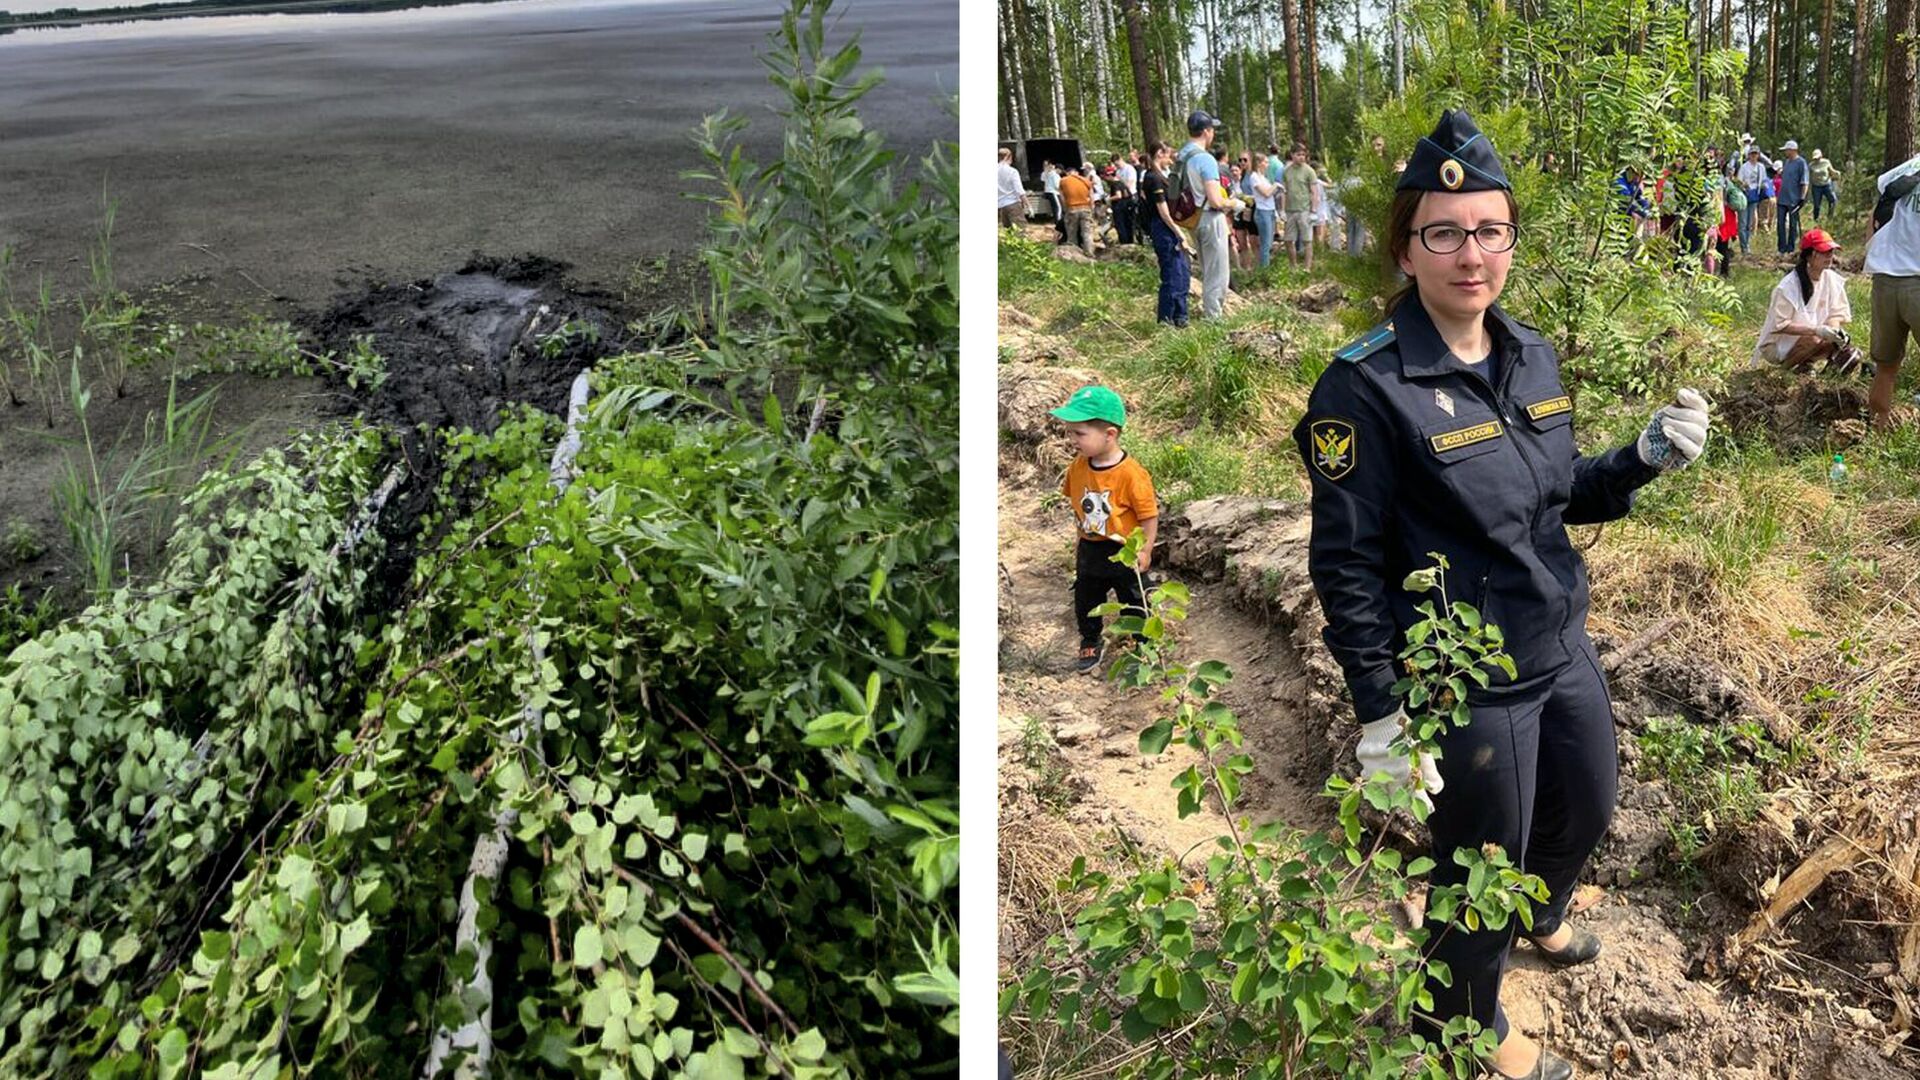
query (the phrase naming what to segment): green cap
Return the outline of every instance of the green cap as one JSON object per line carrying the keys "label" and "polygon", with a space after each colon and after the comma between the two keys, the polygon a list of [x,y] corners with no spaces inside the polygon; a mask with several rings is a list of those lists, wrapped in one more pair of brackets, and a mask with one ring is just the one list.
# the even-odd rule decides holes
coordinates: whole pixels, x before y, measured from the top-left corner
{"label": "green cap", "polygon": [[1050,415],[1067,422],[1095,420],[1105,421],[1121,428],[1126,426],[1125,407],[1119,395],[1109,388],[1099,385],[1089,385],[1076,390],[1066,404],[1051,411]]}

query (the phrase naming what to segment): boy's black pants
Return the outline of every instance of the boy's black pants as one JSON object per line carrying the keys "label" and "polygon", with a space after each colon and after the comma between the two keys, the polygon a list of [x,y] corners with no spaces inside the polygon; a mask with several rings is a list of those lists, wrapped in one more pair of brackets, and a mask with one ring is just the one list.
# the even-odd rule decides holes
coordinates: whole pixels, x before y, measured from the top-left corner
{"label": "boy's black pants", "polygon": [[1110,561],[1123,547],[1118,540],[1090,540],[1082,536],[1078,541],[1076,557],[1076,573],[1073,586],[1074,606],[1082,648],[1099,644],[1103,625],[1102,617],[1088,613],[1106,601],[1110,590],[1121,603],[1128,606],[1130,614],[1145,615],[1139,577],[1132,567]]}

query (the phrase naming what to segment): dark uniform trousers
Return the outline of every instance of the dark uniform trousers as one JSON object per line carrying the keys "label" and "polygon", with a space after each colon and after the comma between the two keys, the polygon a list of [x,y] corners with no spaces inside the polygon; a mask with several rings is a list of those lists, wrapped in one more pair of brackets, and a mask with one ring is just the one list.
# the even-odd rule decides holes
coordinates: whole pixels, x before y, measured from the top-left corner
{"label": "dark uniform trousers", "polygon": [[[1534,908],[1532,936],[1546,937],[1558,929],[1588,857],[1608,829],[1617,794],[1617,742],[1608,691],[1591,642],[1584,635],[1572,660],[1550,683],[1525,697],[1472,707],[1472,722],[1440,739],[1442,785],[1429,820],[1436,866],[1431,878],[1436,885],[1463,885],[1468,872],[1452,860],[1455,849],[1499,843],[1518,867],[1543,879],[1550,891],[1547,903]],[[1506,929],[1469,932],[1457,925],[1443,932],[1430,944],[1430,956],[1448,965],[1452,986],[1429,980],[1436,1017],[1468,1015],[1505,1037],[1508,1027],[1498,1001],[1501,976],[1516,927],[1512,922]]]}
{"label": "dark uniform trousers", "polygon": [[[1452,356],[1415,294],[1395,309],[1393,320],[1342,351],[1318,381],[1295,436],[1313,485],[1309,571],[1327,620],[1324,640],[1343,669],[1359,721],[1392,716],[1402,703],[1393,693],[1405,629],[1421,617],[1414,605],[1437,596],[1411,593],[1401,585],[1408,572],[1429,566],[1436,551],[1448,556],[1447,593],[1501,628],[1518,676],[1469,693],[1472,723],[1440,740],[1443,786],[1430,821],[1439,884],[1465,880],[1453,852],[1497,842],[1518,867],[1545,879],[1552,896],[1536,916],[1535,934],[1556,930],[1585,862],[1609,824],[1616,793],[1617,761],[1610,701],[1586,629],[1588,587],[1585,566],[1567,536],[1566,525],[1611,521],[1629,512],[1634,491],[1657,475],[1629,445],[1595,455],[1580,455],[1573,436],[1571,404],[1551,344],[1495,307],[1487,314],[1495,361],[1469,365]],[[1470,932],[1457,926],[1436,929],[1431,954],[1448,965],[1452,986],[1431,983],[1436,1020],[1465,1015],[1505,1033],[1497,992],[1514,930]]]}
{"label": "dark uniform trousers", "polygon": [[1106,601],[1110,592],[1127,608],[1129,614],[1144,615],[1142,594],[1139,578],[1133,568],[1111,561],[1111,557],[1122,549],[1122,542],[1115,540],[1091,540],[1081,536],[1076,549],[1076,573],[1073,585],[1073,602],[1082,647],[1095,645],[1100,641],[1103,625],[1103,618],[1090,612]]}

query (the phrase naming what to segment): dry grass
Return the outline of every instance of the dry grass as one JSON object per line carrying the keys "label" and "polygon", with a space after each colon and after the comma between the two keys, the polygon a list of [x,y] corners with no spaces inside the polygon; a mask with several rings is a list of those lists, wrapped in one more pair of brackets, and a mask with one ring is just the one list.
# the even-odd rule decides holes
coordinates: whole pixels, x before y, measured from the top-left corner
{"label": "dry grass", "polygon": [[[1920,976],[1920,934],[1911,929],[1920,907],[1920,841],[1913,824],[1920,802],[1920,550],[1912,526],[1920,501],[1905,499],[1859,500],[1839,496],[1786,465],[1758,463],[1698,476],[1677,521],[1626,520],[1607,526],[1587,555],[1594,581],[1592,627],[1624,639],[1670,615],[1682,615],[1687,658],[1732,675],[1751,698],[1787,720],[1797,764],[1773,800],[1773,811],[1746,827],[1772,833],[1747,839],[1758,850],[1785,850],[1796,860],[1839,838],[1864,850],[1862,860],[1824,885],[1841,893],[1818,905],[1875,922],[1908,981]],[[1743,957],[1750,977],[1793,964],[1792,949],[1777,941]]]}

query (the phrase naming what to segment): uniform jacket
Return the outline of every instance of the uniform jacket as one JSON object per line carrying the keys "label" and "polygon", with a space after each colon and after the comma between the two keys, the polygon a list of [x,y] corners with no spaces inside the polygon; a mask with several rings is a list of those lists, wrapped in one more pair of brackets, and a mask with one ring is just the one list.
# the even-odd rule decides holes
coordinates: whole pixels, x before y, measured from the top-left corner
{"label": "uniform jacket", "polygon": [[1564,526],[1609,521],[1628,513],[1635,490],[1658,473],[1641,462],[1633,444],[1591,457],[1578,454],[1572,431],[1573,412],[1551,344],[1495,306],[1487,319],[1497,359],[1497,387],[1488,383],[1484,363],[1470,366],[1452,356],[1415,294],[1399,305],[1391,319],[1341,351],[1317,382],[1294,436],[1312,482],[1310,574],[1328,621],[1324,640],[1344,671],[1360,721],[1390,716],[1401,704],[1392,693],[1406,628],[1417,619],[1412,606],[1426,598],[1401,587],[1407,572],[1432,565],[1429,551],[1448,556],[1448,599],[1468,602],[1502,629],[1518,678],[1495,671],[1493,688],[1471,696],[1483,700],[1529,691],[1558,674],[1578,654],[1589,606],[1585,565],[1570,543]]}

